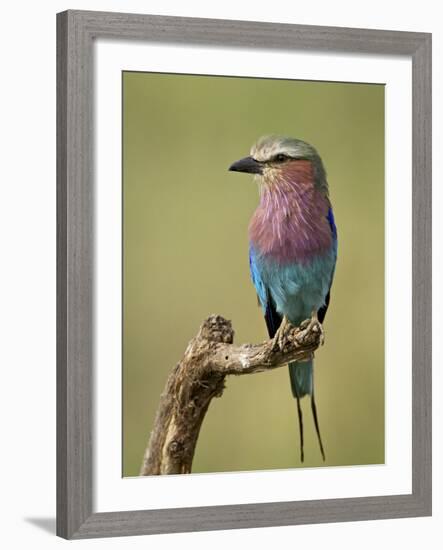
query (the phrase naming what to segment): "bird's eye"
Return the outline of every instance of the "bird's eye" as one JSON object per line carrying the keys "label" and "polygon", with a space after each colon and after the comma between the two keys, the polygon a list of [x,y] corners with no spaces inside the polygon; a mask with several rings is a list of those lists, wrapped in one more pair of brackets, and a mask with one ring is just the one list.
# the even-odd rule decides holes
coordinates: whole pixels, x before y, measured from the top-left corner
{"label": "bird's eye", "polygon": [[278,162],[282,162],[286,160],[287,160],[288,157],[284,154],[279,154],[274,157],[274,160]]}

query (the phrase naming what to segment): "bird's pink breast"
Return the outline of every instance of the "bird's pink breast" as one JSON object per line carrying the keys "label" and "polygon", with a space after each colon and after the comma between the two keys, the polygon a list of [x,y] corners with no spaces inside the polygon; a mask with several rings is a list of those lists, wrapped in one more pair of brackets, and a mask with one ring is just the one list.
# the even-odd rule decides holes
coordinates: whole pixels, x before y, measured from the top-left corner
{"label": "bird's pink breast", "polygon": [[329,250],[332,244],[332,236],[327,216],[330,205],[328,197],[315,185],[311,162],[302,160],[287,163],[281,170],[280,174],[269,184],[265,184],[262,193],[260,203],[251,220],[249,227],[249,235],[251,243],[257,252],[284,264],[296,261],[304,263],[316,256]]}

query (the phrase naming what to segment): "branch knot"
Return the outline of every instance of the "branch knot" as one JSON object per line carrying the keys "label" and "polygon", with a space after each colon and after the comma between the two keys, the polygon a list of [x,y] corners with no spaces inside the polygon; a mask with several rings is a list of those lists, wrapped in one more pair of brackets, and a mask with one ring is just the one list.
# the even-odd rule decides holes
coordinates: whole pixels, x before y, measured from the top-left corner
{"label": "branch knot", "polygon": [[200,328],[197,338],[202,338],[206,340],[219,343],[232,344],[234,340],[234,332],[231,321],[219,315],[210,315],[203,323]]}

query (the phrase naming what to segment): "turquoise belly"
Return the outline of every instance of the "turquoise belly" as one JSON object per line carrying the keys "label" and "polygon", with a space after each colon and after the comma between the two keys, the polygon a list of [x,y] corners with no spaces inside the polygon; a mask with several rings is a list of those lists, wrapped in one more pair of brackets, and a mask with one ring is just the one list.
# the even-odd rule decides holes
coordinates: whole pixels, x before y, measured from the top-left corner
{"label": "turquoise belly", "polygon": [[[288,318],[292,324],[297,325],[305,319],[310,317],[313,311],[317,311],[323,305],[330,287],[336,259],[336,247],[332,245],[331,250],[319,256],[315,256],[309,261],[302,263],[295,262],[284,265],[280,264],[270,257],[254,253],[255,269],[262,285],[267,288],[278,312]],[[258,293],[263,308],[266,309],[266,302]]]}

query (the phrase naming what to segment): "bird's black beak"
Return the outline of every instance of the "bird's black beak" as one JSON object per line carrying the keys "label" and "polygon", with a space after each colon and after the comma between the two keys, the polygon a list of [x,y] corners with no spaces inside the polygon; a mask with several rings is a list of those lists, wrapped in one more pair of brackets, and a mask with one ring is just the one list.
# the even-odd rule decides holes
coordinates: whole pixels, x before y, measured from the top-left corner
{"label": "bird's black beak", "polygon": [[253,157],[249,156],[235,162],[229,167],[229,171],[233,171],[249,173],[254,174],[262,174],[262,164],[254,159]]}

